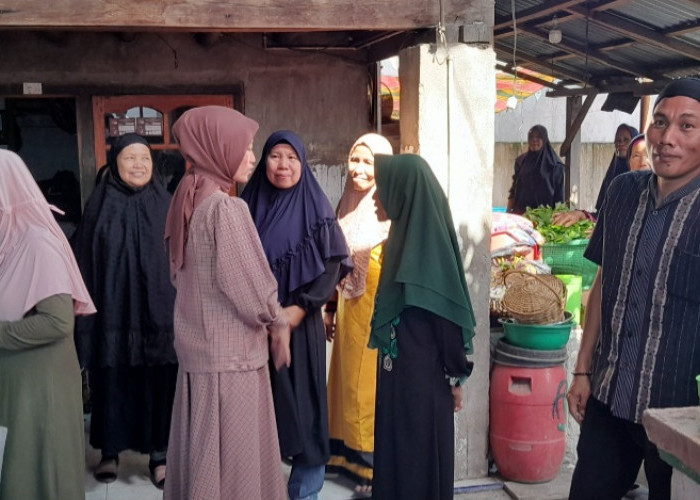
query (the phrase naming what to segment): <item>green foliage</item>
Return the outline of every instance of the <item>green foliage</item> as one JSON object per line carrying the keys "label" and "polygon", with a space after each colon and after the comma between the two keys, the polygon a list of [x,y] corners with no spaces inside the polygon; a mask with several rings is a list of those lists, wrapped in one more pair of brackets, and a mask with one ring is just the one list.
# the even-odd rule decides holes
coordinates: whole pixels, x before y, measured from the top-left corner
{"label": "green foliage", "polygon": [[565,212],[570,210],[565,203],[557,203],[554,208],[544,206],[540,206],[536,208],[527,208],[524,216],[531,221],[537,230],[549,244],[566,244],[574,240],[583,239],[588,238],[594,226],[594,222],[589,220],[579,221],[569,227],[560,226],[552,224],[552,214],[559,212]]}

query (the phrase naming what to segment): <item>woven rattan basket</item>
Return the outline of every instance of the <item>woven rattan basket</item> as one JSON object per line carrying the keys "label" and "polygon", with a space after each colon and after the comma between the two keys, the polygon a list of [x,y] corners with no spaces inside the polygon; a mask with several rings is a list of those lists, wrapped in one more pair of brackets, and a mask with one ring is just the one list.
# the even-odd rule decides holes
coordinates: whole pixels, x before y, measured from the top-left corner
{"label": "woven rattan basket", "polygon": [[518,271],[511,271],[505,275],[504,279],[507,289],[502,300],[502,304],[508,315],[517,322],[527,324],[549,324],[564,321],[564,310],[566,302],[566,288],[563,282],[555,276],[546,274],[540,275],[531,274]]}

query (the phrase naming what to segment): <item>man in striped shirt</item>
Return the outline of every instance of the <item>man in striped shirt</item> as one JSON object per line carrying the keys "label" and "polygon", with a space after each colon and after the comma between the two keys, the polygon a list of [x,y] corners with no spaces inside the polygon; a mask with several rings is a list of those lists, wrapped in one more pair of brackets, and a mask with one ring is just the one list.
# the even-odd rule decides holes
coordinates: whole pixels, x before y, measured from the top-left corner
{"label": "man in striped shirt", "polygon": [[671,467],[660,459],[657,449],[648,439],[641,422],[644,409],[698,405],[695,375],[700,373],[700,79],[684,78],[669,83],[655,101],[652,122],[647,131],[647,142],[653,162],[652,172],[630,172],[615,179],[609,189],[585,256],[600,266],[590,293],[581,345],[568,398],[570,412],[582,426],[578,446],[579,457],[571,484],[570,499],[620,499],[634,482],[643,460],[651,499],[670,498]]}

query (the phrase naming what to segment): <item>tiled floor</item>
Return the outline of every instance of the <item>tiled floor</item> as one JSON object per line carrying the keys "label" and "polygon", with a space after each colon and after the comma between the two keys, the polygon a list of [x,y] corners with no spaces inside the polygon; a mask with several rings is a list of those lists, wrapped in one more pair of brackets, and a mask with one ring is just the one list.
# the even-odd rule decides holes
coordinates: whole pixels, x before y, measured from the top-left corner
{"label": "tiled floor", "polygon": [[[86,500],[159,500],[163,499],[163,493],[153,486],[149,478],[147,466],[149,457],[132,452],[125,452],[120,455],[119,476],[116,482],[108,484],[99,483],[93,478],[92,469],[99,462],[100,452],[88,446],[86,457]],[[455,500],[509,500],[513,498],[504,490],[503,483],[495,479],[487,478],[483,480],[471,481],[464,481],[456,484]],[[353,483],[341,476],[332,476],[328,475],[320,495],[320,500],[358,500],[366,497],[353,491]],[[283,465],[286,476],[289,472],[289,467]]]}
{"label": "tiled floor", "polygon": [[[163,496],[162,491],[155,488],[150,480],[148,469],[148,456],[132,452],[124,452],[120,454],[119,475],[115,482],[108,484],[97,482],[91,472],[100,460],[100,452],[87,445],[86,456],[86,474],[85,478],[86,494],[86,500],[161,500]],[[355,494],[353,484],[342,476],[327,476],[321,495],[321,500],[356,500],[364,497]],[[287,477],[289,473],[289,466],[282,465]]]}

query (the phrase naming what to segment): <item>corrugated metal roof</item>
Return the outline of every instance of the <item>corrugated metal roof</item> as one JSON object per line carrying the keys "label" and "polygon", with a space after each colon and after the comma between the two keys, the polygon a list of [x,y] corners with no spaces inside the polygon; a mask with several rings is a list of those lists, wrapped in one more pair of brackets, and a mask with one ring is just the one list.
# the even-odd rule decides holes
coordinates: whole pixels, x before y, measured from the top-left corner
{"label": "corrugated metal roof", "polygon": [[[601,92],[630,92],[648,94],[660,88],[674,77],[700,75],[700,11],[697,0],[617,0],[559,1],[543,0],[495,0],[494,46],[500,61],[504,62],[506,71],[513,71],[514,66],[556,76],[561,80],[554,90],[562,95],[587,92],[592,89]],[[556,28],[562,31],[561,43],[549,43],[549,32]],[[514,27],[512,20],[511,3],[515,4],[516,22]],[[517,42],[515,64],[513,60],[513,47],[517,31]],[[642,78],[652,82],[641,83]]]}

